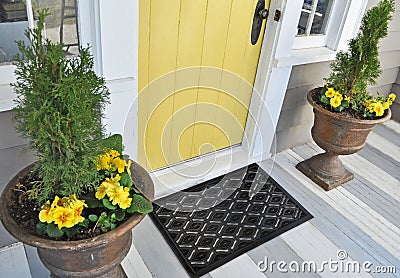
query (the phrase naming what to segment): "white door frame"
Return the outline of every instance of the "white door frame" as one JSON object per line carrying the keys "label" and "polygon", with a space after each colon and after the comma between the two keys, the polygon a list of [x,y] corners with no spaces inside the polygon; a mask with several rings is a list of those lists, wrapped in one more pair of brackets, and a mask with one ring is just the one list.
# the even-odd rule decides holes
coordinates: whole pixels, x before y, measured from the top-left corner
{"label": "white door frame", "polygon": [[[151,173],[156,187],[156,197],[164,195],[239,168],[268,158],[274,153],[272,145],[292,66],[277,67],[277,61],[280,56],[289,56],[291,48],[280,39],[282,27],[292,15],[284,13],[287,0],[270,0],[270,14],[266,24],[257,73],[242,145],[234,147],[197,158],[185,163],[165,168]],[[106,111],[107,118],[105,122],[110,132],[122,133],[124,137],[125,152],[129,154],[133,159],[137,159],[138,125],[137,119],[138,109],[137,104],[134,100],[137,95],[138,55],[138,36],[139,0],[119,0],[117,5],[112,1],[96,0],[79,1],[79,15],[81,38],[83,45],[87,43],[91,44],[95,60],[95,66],[97,73],[104,77],[111,92],[111,102]],[[295,37],[296,26],[285,26],[284,38]],[[274,20],[275,10],[280,10],[282,15],[279,21]]]}

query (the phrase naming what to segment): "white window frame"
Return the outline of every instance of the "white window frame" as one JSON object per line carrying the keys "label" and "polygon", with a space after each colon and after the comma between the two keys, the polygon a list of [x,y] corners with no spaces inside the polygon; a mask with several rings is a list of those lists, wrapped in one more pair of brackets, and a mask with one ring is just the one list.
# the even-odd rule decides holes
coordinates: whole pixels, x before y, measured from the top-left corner
{"label": "white window frame", "polygon": [[[330,34],[337,34],[337,30],[339,26],[335,20],[341,17],[336,10],[337,9],[342,7],[344,5],[339,5],[340,0],[334,0],[330,7],[328,13],[329,11],[327,22],[324,24],[327,24],[325,34],[316,34],[300,35],[296,35],[294,42],[293,49],[297,49],[313,47],[319,47],[326,46]],[[299,20],[301,15],[302,8],[299,13]],[[314,0],[315,6],[318,0]],[[307,27],[311,28],[311,25],[307,25]],[[309,21],[312,19],[308,19]]]}
{"label": "white window frame", "polygon": [[337,51],[347,49],[348,40],[354,36],[358,31],[359,26],[367,4],[368,0],[336,0],[333,4],[330,17],[327,28],[327,35],[323,36],[297,36],[297,26],[300,18],[303,0],[297,0],[292,2],[286,8],[286,14],[291,16],[282,23],[282,28],[287,32],[284,36],[285,46],[278,59],[278,66],[298,65],[319,62],[330,61],[334,59]]}
{"label": "white window frame", "polygon": [[[320,35],[296,36],[293,43],[293,49],[301,49],[313,47],[328,47],[329,49],[336,50],[343,35],[343,28],[349,28],[355,23],[347,22],[347,20],[351,21],[351,18],[347,19],[348,14],[355,19],[359,18],[360,14],[355,13],[355,14],[349,13],[350,10],[356,10],[357,7],[359,11],[364,11],[366,5],[368,1],[366,0],[354,0],[350,1],[346,0],[334,0],[331,9],[329,17],[327,24],[326,35]],[[301,7],[298,13],[297,23],[299,21],[301,13]],[[350,8],[353,4],[353,9]]]}

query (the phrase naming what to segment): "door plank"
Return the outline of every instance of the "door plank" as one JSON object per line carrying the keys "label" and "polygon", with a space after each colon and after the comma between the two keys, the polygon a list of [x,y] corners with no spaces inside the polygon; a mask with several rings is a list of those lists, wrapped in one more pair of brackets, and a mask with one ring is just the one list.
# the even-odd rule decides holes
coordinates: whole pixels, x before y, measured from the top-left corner
{"label": "door plank", "polygon": [[[262,26],[259,39],[256,45],[252,46],[249,38],[245,41],[247,42],[244,60],[241,75],[245,82],[241,82],[241,92],[240,96],[241,102],[236,104],[235,111],[234,113],[239,122],[244,130],[246,123],[248,115],[248,109],[253,91],[253,86],[255,79],[257,68],[262,42],[265,26],[266,21],[264,19]],[[250,34],[252,26],[249,24],[247,33]],[[269,8],[270,1],[266,1],[266,8]],[[272,20],[272,16],[271,14],[267,20]],[[253,5],[256,6],[257,1],[254,1]],[[254,14],[251,14],[251,21]]]}
{"label": "door plank", "polygon": [[[145,134],[145,144],[146,156],[152,169],[160,168],[167,164],[166,160],[169,156],[170,152],[171,136],[171,130],[165,129],[168,119],[171,117],[173,109],[173,96],[169,95],[173,92],[175,84],[175,76],[174,72],[176,68],[179,20],[181,1],[177,0],[164,1],[162,0],[151,0],[150,24],[151,28],[150,34],[149,65],[149,82],[156,80],[158,81],[149,85],[148,111],[149,116]],[[166,74],[164,77],[160,77]]]}
{"label": "door plank", "polygon": [[204,31],[207,3],[206,1],[187,1],[181,0],[181,6],[178,43],[177,64],[177,69],[173,107],[171,123],[171,150],[168,164],[172,164],[184,160],[191,158],[191,152],[193,137],[193,129],[191,127],[195,121],[196,102],[200,75],[200,68],[203,46]]}
{"label": "door plank", "polygon": [[200,86],[206,86],[210,88],[199,88],[197,98],[197,105],[194,128],[194,132],[192,148],[192,157],[194,157],[215,150],[215,145],[212,139],[212,135],[215,129],[215,119],[217,111],[218,97],[218,91],[221,85],[221,71],[209,69],[206,67],[223,68],[226,42],[228,34],[228,29],[231,10],[231,6],[232,0],[220,0],[218,1],[208,1],[204,35],[204,39],[201,63],[202,68],[200,72]]}
{"label": "door plank", "polygon": [[[243,82],[241,77],[245,60],[247,46],[250,40],[250,30],[256,1],[247,1],[233,0],[232,7],[224,59],[223,70],[226,71],[221,82],[223,88],[228,88],[227,92],[231,97],[227,97],[225,93],[219,93],[218,106],[222,108],[217,111],[216,122],[223,127],[229,135],[230,143],[234,144],[241,143],[244,129],[239,119],[235,114],[236,106],[240,105],[237,100],[241,100],[245,94],[251,94],[251,90],[244,91],[230,88],[241,88]],[[218,134],[214,134],[213,141],[220,147],[225,147],[217,135]],[[229,113],[234,120],[229,121],[225,113]],[[239,76],[239,78],[229,78],[230,73]],[[248,106],[244,109],[248,111]],[[252,67],[256,67],[255,63]]]}

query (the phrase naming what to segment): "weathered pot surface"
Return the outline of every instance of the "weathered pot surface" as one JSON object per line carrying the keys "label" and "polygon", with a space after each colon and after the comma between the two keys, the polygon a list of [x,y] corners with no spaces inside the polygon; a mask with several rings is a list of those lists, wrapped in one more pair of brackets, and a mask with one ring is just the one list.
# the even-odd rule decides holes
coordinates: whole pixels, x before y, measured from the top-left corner
{"label": "weathered pot surface", "polygon": [[[52,273],[52,277],[122,277],[123,273],[120,267],[120,262],[124,259],[130,248],[132,240],[132,228],[138,224],[146,215],[135,213],[125,222],[114,230],[89,239],[74,241],[59,241],[46,239],[42,238],[23,229],[16,223],[9,213],[9,208],[11,204],[11,200],[12,192],[20,178],[30,172],[34,164],[31,164],[19,172],[6,186],[1,196],[0,210],[2,223],[9,233],[19,240],[27,244],[38,248],[38,253],[43,263]],[[136,187],[147,198],[153,202],[154,197],[154,188],[152,180],[146,171],[134,161],[131,166],[132,178]]]}
{"label": "weathered pot surface", "polygon": [[313,93],[321,88],[316,88],[308,93],[307,98],[308,102],[313,106],[314,118],[314,124],[311,131],[313,138],[317,145],[327,152],[316,155],[296,165],[296,168],[324,189],[330,190],[353,179],[354,175],[344,167],[338,155],[343,155],[352,154],[358,151],[364,147],[367,137],[370,132],[376,124],[382,123],[390,119],[391,115],[390,109],[385,110],[384,117],[374,120],[363,120],[347,117],[340,113],[336,113],[326,110],[315,102],[312,98]]}
{"label": "weathered pot surface", "polygon": [[364,147],[367,136],[376,124],[382,123],[390,119],[391,115],[390,109],[385,110],[384,117],[376,120],[362,120],[343,116],[341,113],[335,113],[325,109],[312,100],[312,95],[316,90],[320,90],[320,87],[309,92],[307,96],[308,102],[312,105],[315,116],[314,121],[314,125],[312,128],[312,135],[315,142],[322,148],[327,151],[331,151],[340,155],[352,154],[358,151]]}

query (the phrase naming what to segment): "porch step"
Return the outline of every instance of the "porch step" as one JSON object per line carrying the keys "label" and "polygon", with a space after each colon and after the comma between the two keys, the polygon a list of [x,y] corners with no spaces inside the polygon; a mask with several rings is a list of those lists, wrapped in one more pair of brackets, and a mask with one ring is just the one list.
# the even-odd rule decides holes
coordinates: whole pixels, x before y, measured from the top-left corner
{"label": "porch step", "polygon": [[32,277],[30,271],[23,244],[19,242],[2,248],[0,250],[0,273],[1,277],[25,278],[29,278]]}

